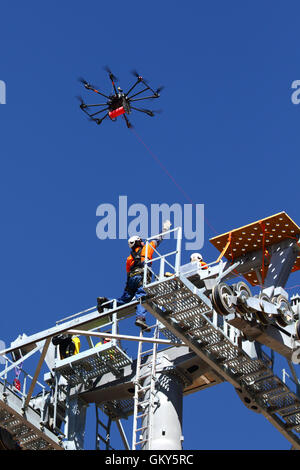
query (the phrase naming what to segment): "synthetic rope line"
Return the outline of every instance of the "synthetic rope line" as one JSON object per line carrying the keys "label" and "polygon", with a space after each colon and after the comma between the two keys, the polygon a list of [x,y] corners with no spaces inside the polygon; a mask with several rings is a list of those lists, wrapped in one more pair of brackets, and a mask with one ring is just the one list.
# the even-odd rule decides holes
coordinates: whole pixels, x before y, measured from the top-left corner
{"label": "synthetic rope line", "polygon": [[260,220],[259,223],[261,227],[263,233],[262,244],[262,265],[261,269],[262,273],[262,285],[264,285],[265,276],[266,272],[265,271],[265,267],[264,262],[266,253],[265,252],[265,244],[266,234],[270,233],[266,230],[264,222]]}
{"label": "synthetic rope line", "polygon": [[[231,244],[232,232],[230,232],[228,238],[228,240],[224,248],[220,254],[217,260],[217,262],[219,262],[223,256],[224,256],[227,251],[228,247],[232,245]],[[232,251],[231,254],[232,256]]]}
{"label": "synthetic rope line", "polygon": [[[150,155],[158,164],[163,170],[169,178],[175,185],[180,191],[188,201],[194,205],[196,205],[193,201],[184,190],[177,182],[160,160],[156,154],[147,146],[141,137],[132,126],[130,128],[136,137],[139,141],[144,147]],[[208,220],[204,217],[204,219],[208,226],[217,234],[218,234],[217,230],[210,224]]]}

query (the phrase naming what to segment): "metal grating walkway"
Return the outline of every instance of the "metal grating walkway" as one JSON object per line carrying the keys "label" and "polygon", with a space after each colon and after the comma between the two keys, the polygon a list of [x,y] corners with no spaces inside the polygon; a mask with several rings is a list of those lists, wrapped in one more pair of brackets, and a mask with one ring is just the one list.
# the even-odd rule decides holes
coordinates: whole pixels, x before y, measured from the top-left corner
{"label": "metal grating walkway", "polygon": [[120,374],[120,370],[131,363],[132,359],[117,345],[112,342],[101,345],[95,347],[71,357],[61,360],[57,360],[55,368],[68,382],[72,386],[82,383],[88,384],[89,381],[106,373],[111,372],[117,376]]}
{"label": "metal grating walkway", "polygon": [[[271,367],[271,362],[267,357],[253,360],[244,352],[235,336],[235,329],[226,324],[222,316],[218,315],[210,306],[209,297],[206,302],[202,295],[198,295],[197,289],[182,276],[157,283],[150,284],[144,287],[149,297],[146,303],[147,308],[164,326],[166,336],[175,335],[194,351],[200,358],[208,363],[212,368],[241,393],[248,396],[253,404],[253,408],[261,413],[292,443],[295,448],[300,449],[300,400],[279,377],[273,374]],[[168,335],[167,330],[171,333]]]}
{"label": "metal grating walkway", "polygon": [[22,407],[22,399],[17,395],[7,386],[0,382],[0,426],[8,431],[23,450],[61,450],[63,449],[60,443],[59,438],[41,424],[41,420],[39,414],[29,406],[24,413]]}

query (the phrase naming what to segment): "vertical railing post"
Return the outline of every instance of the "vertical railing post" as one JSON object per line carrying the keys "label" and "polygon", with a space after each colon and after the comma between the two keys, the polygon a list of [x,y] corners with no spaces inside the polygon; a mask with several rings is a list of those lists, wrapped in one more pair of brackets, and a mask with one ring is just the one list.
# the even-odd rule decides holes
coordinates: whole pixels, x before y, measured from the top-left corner
{"label": "vertical railing post", "polygon": [[[7,372],[5,372],[4,379],[4,383],[3,394],[7,393],[6,392],[7,382]],[[8,365],[8,360],[6,357],[5,366],[5,370],[7,369]]]}
{"label": "vertical railing post", "polygon": [[53,426],[55,430],[57,426],[57,412],[58,394],[59,393],[58,386],[58,374],[59,373],[55,372],[55,380],[54,397],[54,403],[53,420]]}
{"label": "vertical railing post", "polygon": [[160,262],[159,281],[160,279],[161,281],[164,277],[165,265],[165,256],[162,256]]}
{"label": "vertical railing post", "polygon": [[149,243],[147,239],[146,244],[145,254],[144,265],[143,282],[143,286],[146,286],[147,284],[147,280],[148,262],[148,249]]}
{"label": "vertical railing post", "polygon": [[[114,335],[118,334],[118,330],[117,325],[118,327],[117,320],[117,313],[113,313],[112,318],[112,330],[111,330]],[[112,340],[112,344],[116,345],[117,343],[117,339],[115,338],[113,339]]]}
{"label": "vertical railing post", "polygon": [[181,263],[181,251],[182,233],[182,228],[180,227],[178,227],[177,239],[176,248],[175,268],[175,273],[177,277],[179,274]]}

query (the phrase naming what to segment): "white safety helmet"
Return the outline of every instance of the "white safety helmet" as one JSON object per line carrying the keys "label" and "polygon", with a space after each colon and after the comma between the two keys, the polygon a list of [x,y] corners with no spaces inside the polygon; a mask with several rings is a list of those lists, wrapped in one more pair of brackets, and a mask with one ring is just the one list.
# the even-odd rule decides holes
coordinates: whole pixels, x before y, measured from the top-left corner
{"label": "white safety helmet", "polygon": [[138,236],[133,236],[129,238],[128,242],[129,248],[133,248],[136,243],[138,242],[142,242],[142,239]]}
{"label": "white safety helmet", "polygon": [[201,254],[199,253],[193,253],[190,258],[190,262],[194,262],[199,261],[199,262],[203,260],[203,258]]}

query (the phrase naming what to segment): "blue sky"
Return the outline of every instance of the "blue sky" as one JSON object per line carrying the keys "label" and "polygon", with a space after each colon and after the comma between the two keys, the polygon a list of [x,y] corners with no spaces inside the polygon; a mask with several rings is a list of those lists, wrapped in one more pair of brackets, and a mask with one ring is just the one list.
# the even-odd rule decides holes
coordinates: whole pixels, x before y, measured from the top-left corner
{"label": "blue sky", "polygon": [[[124,264],[128,253],[127,240],[99,240],[96,235],[96,209],[102,203],[118,204],[119,195],[126,195],[129,204],[187,203],[191,200],[205,206],[205,242],[201,251],[207,261],[214,261],[218,255],[209,241],[210,237],[284,210],[298,223],[299,117],[300,107],[291,102],[291,83],[299,78],[299,3],[291,0],[288,4],[254,0],[250,3],[236,1],[186,2],[104,2],[40,2],[31,0],[25,3],[18,1],[1,6],[1,56],[0,77],[7,85],[7,104],[0,106],[1,138],[0,200],[1,208],[1,338],[8,343],[20,333],[32,334],[54,325],[55,321],[71,313],[93,306],[98,295],[119,296],[126,280]],[[287,449],[291,446],[264,418],[247,410],[228,383],[184,398],[184,448],[189,449]],[[102,67],[108,64],[120,80],[120,84],[124,89],[134,80],[129,71],[135,68],[155,86],[165,85],[161,98],[151,106],[164,111],[154,119],[137,113],[130,118],[136,131],[176,181],[177,186],[121,120],[114,123],[105,121],[100,127],[88,121],[78,107],[75,95],[89,96],[76,79],[82,75],[109,93],[110,84]],[[92,417],[86,445],[92,447],[94,422]],[[289,288],[299,283],[297,273],[289,279]],[[183,262],[188,260],[190,252],[183,252]],[[131,324],[129,334],[137,331]],[[188,194],[188,201],[178,185]]]}

